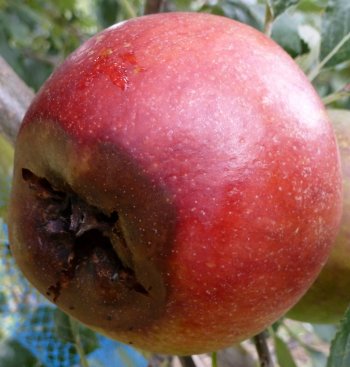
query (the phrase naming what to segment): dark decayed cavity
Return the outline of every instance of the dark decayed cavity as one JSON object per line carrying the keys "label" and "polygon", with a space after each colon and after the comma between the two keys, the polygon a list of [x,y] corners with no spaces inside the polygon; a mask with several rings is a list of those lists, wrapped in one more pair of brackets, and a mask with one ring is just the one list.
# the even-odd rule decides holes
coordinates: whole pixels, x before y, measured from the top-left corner
{"label": "dark decayed cavity", "polygon": [[[38,177],[28,169],[22,169],[22,177],[40,202],[40,217],[44,221],[40,225],[49,239],[48,246],[54,246],[57,238],[66,242],[68,248],[72,248],[61,269],[56,283],[51,285],[47,290],[47,295],[52,297],[53,301],[57,301],[61,293],[77,275],[77,270],[84,264],[91,263],[95,265],[96,277],[105,278],[107,273],[112,285],[118,282],[127,288],[149,296],[147,291],[137,280],[134,272],[131,268],[124,265],[112,245],[110,238],[112,231],[122,237],[122,232],[118,226],[118,215],[115,211],[109,215],[102,213],[98,208],[87,203],[71,190],[61,190],[54,188],[47,179]],[[120,238],[122,243],[126,243],[124,239]]]}

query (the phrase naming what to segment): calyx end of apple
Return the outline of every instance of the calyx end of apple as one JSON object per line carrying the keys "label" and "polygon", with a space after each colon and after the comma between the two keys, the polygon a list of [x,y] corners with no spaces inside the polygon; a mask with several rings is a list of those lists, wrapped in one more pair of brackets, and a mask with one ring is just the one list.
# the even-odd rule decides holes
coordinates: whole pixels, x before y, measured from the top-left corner
{"label": "calyx end of apple", "polygon": [[[148,310],[150,304],[158,305],[160,300],[156,299],[158,295],[152,292],[152,280],[138,279],[137,270],[133,266],[133,255],[123,235],[123,231],[118,220],[118,213],[114,211],[107,214],[101,209],[89,204],[68,186],[60,187],[37,175],[27,168],[21,168],[22,184],[26,185],[34,203],[33,207],[38,241],[36,253],[42,253],[42,262],[48,264],[50,283],[46,285],[46,296],[61,307],[66,308],[74,315],[71,311],[77,309],[76,305],[66,304],[65,293],[77,292],[80,288],[85,287],[84,294],[91,293],[92,305],[96,302],[96,294],[103,293],[105,297],[106,308],[112,311],[105,316],[107,321],[118,323],[119,314],[118,305],[122,308],[127,307],[127,303],[141,297],[148,306],[144,308]],[[126,329],[127,321],[122,320],[122,329]],[[80,299],[77,293],[75,303]],[[95,289],[91,289],[91,283],[95,285]],[[138,318],[130,315],[130,320]],[[117,315],[116,319],[111,314]],[[138,307],[144,307],[141,303]]]}

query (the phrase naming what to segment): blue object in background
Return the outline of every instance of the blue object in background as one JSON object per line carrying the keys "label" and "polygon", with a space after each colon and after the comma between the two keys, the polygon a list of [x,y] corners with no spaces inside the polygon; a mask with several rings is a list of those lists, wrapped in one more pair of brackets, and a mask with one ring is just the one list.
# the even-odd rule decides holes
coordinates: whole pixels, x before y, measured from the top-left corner
{"label": "blue object in background", "polygon": [[[8,243],[8,234],[6,226],[0,217],[0,275],[1,279],[0,286],[0,332],[6,338],[17,341],[24,347],[45,367],[72,367],[80,365],[75,345],[72,341],[63,339],[57,329],[59,326],[55,317],[57,313],[57,308],[49,302],[34,289],[30,285],[17,268],[11,255]],[[131,347],[97,334],[95,334],[98,347],[86,356],[90,367],[147,367],[147,361],[141,354]]]}
{"label": "blue object in background", "polygon": [[122,366],[129,367],[147,367],[147,362],[143,356],[135,351],[132,347],[119,343],[101,336],[100,339],[101,344],[103,347],[97,349],[89,355],[88,360],[94,363],[101,363],[97,365],[103,366],[118,367]]}

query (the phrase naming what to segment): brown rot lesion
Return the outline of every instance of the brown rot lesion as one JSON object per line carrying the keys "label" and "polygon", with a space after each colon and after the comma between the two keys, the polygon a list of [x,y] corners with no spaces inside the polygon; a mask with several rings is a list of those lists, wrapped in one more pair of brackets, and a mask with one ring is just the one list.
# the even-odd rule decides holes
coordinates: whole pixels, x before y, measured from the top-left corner
{"label": "brown rot lesion", "polygon": [[[149,296],[149,293],[138,280],[129,260],[127,265],[118,252],[118,247],[114,243],[118,233],[118,242],[127,245],[118,223],[118,212],[107,214],[103,213],[100,209],[88,203],[81,198],[72,190],[67,187],[63,190],[55,187],[46,179],[37,176],[28,169],[22,168],[22,177],[39,202],[40,230],[44,237],[48,239],[48,246],[58,243],[68,249],[63,262],[61,259],[56,283],[49,286],[47,290],[46,295],[56,302],[64,289],[68,287],[70,283],[83,273],[79,270],[83,268],[92,269],[96,280],[103,287],[112,287],[118,284],[130,290]],[[57,252],[61,251],[57,246]],[[57,257],[61,257],[61,252]]]}
{"label": "brown rot lesion", "polygon": [[44,178],[40,178],[27,169],[22,169],[22,177],[33,191],[38,199],[47,202],[44,211],[45,228],[49,234],[72,233],[76,238],[80,237],[85,233],[91,230],[96,230],[102,233],[111,231],[118,219],[118,215],[115,211],[108,215],[102,213],[99,209],[94,206],[90,205],[80,198],[73,192],[65,192],[55,188]]}

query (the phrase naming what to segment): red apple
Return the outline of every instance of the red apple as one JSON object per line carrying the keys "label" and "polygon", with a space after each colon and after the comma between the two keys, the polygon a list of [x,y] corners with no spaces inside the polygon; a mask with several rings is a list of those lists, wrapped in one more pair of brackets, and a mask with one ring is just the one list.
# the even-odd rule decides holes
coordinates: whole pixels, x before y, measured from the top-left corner
{"label": "red apple", "polygon": [[223,348],[254,335],[278,318],[299,299],[316,277],[327,258],[338,227],[341,211],[341,179],[336,142],[323,105],[312,87],[290,57],[275,43],[254,29],[226,18],[203,14],[172,13],[143,17],[116,25],[93,37],[72,54],[44,85],[26,115],[18,137],[10,217],[10,235],[12,250],[19,266],[32,284],[67,313],[102,333],[145,350],[173,354],[194,354]]}
{"label": "red apple", "polygon": [[335,245],[327,262],[319,276],[307,293],[287,315],[289,317],[297,320],[315,323],[333,323],[339,321],[345,312],[350,303],[350,261],[349,257],[350,251],[350,111],[340,110],[329,110],[329,114],[333,124],[338,141],[340,150],[343,176],[343,213],[340,230],[336,239]]}

